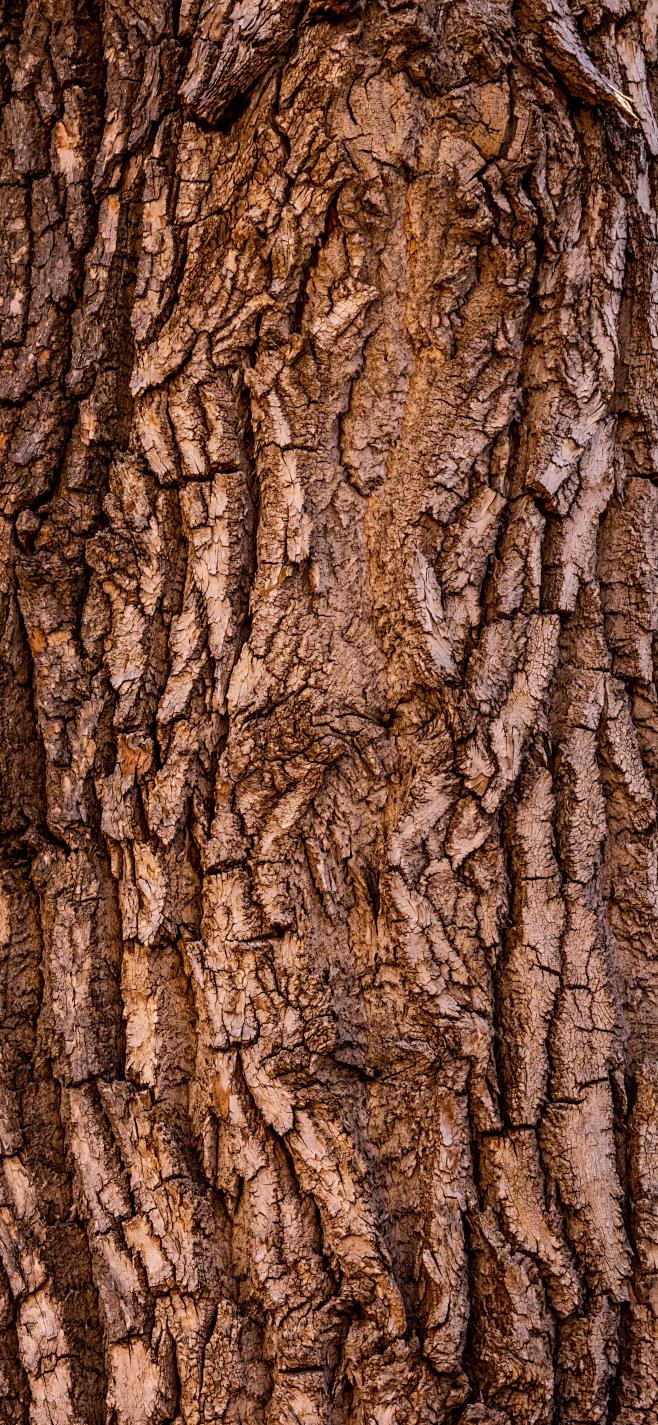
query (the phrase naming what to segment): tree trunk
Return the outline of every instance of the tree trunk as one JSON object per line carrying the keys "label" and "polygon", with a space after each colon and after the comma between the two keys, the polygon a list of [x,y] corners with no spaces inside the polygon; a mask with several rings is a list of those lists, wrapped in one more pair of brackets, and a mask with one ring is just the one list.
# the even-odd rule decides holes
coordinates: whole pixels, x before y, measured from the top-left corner
{"label": "tree trunk", "polygon": [[654,0],[75,0],[6,0],[2,77],[2,724],[0,1163],[0,1421],[21,1425],[581,1425],[658,1423],[658,215],[658,10]]}

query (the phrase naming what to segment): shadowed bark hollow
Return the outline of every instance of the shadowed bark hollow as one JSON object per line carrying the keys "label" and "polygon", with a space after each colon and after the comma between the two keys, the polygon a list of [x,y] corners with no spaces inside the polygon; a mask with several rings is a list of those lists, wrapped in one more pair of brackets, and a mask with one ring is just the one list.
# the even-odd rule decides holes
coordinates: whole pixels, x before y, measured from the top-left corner
{"label": "shadowed bark hollow", "polygon": [[658,507],[658,4],[651,0],[6,0],[0,75],[0,451],[0,769],[0,1423],[16,1425],[656,1425],[658,1421]]}

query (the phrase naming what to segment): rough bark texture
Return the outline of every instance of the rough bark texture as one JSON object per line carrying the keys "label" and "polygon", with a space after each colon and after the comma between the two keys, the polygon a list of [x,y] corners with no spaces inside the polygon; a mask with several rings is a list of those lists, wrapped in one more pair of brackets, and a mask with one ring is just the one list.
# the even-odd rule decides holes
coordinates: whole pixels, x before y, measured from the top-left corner
{"label": "rough bark texture", "polygon": [[6,0],[0,194],[2,495],[1,708],[0,1421],[18,1425],[578,1425],[658,1423],[658,643],[658,60],[656,0],[124,0]]}

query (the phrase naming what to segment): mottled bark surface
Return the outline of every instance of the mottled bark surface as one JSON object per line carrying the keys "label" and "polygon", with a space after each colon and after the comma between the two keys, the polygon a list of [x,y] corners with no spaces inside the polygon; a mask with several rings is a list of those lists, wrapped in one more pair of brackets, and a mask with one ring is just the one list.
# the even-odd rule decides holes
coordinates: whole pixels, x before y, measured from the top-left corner
{"label": "mottled bark surface", "polygon": [[2,456],[1,664],[0,1421],[18,1425],[578,1425],[658,1423],[658,653],[658,57],[656,0],[125,0],[7,0],[3,43],[0,216]]}

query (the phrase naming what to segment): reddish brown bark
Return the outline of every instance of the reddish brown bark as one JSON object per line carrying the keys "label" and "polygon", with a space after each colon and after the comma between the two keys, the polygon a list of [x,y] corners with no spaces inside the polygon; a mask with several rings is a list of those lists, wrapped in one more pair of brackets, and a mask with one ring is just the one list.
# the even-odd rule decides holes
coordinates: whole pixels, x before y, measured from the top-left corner
{"label": "reddish brown bark", "polygon": [[243,0],[10,0],[5,9],[1,146],[2,712],[0,1167],[0,1420],[28,1425],[585,1425],[658,1422],[658,873],[657,537],[657,12],[653,0],[414,0],[406,5]]}

